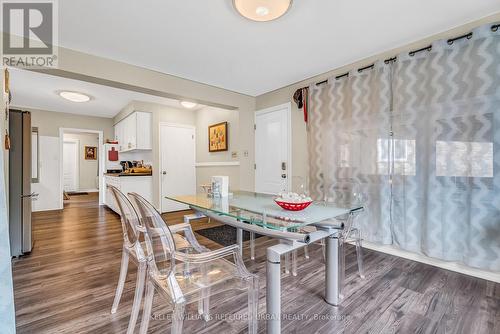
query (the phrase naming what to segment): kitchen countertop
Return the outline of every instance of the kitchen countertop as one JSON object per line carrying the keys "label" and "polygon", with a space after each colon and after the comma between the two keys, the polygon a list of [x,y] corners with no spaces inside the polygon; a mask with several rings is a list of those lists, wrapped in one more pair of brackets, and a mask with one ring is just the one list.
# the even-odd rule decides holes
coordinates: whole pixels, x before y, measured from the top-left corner
{"label": "kitchen countertop", "polygon": [[152,174],[150,173],[104,173],[105,176],[118,177],[124,177],[141,176],[152,176]]}

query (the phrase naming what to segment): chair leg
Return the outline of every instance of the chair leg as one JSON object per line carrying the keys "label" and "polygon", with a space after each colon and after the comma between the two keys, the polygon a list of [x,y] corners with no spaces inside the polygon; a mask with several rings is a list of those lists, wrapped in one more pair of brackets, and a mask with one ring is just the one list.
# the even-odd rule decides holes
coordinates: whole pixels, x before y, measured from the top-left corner
{"label": "chair leg", "polygon": [[254,232],[250,232],[250,256],[251,260],[255,260],[255,234]]}
{"label": "chair leg", "polygon": [[210,311],[209,313],[210,307],[210,288],[202,288],[201,293],[201,297],[199,301],[198,302],[198,312],[207,323],[210,319]]}
{"label": "chair leg", "polygon": [[[183,271],[184,271],[183,273],[184,277],[191,277],[191,270],[189,262],[184,262]],[[186,253],[191,253],[189,249],[190,248],[186,249]]]}
{"label": "chair leg", "polygon": [[297,276],[297,250],[293,250],[295,251],[292,251],[292,274],[293,276]]}
{"label": "chair leg", "polygon": [[130,318],[128,327],[127,334],[133,334],[134,332],[137,320],[141,305],[141,301],[143,296],[145,280],[147,269],[147,262],[140,262],[138,267],[136,283],[135,294]]}
{"label": "chair leg", "polygon": [[121,265],[120,274],[117,287],[116,289],[115,296],[111,311],[112,314],[116,313],[122,294],[124,286],[126,279],[128,267],[129,257],[129,253],[124,248],[122,251],[122,258]]}
{"label": "chair leg", "polygon": [[309,256],[308,246],[305,246],[304,249],[304,254],[306,259],[307,259],[311,258]]}
{"label": "chair leg", "polygon": [[361,237],[360,232],[361,231],[357,230],[355,232],[356,238],[355,236],[356,250],[358,266],[358,269],[360,277],[364,279],[365,278],[364,271],[363,254],[362,245],[362,241]]}
{"label": "chair leg", "polygon": [[258,329],[258,316],[259,294],[259,282],[257,276],[251,280],[250,285],[248,291],[248,310],[249,314],[248,321],[249,319],[248,328],[248,334],[256,334]]}
{"label": "chair leg", "polygon": [[289,274],[290,272],[290,254],[288,253],[287,252],[284,256],[284,260],[285,274]]}
{"label": "chair leg", "polygon": [[171,334],[180,334],[182,333],[184,317],[185,303],[179,303],[174,305],[174,307],[172,319],[172,323]]}
{"label": "chair leg", "polygon": [[[201,290],[200,294],[200,298],[198,301],[198,314],[202,316],[202,317],[206,322],[210,320],[209,310],[210,292],[210,287],[202,287]],[[207,275],[207,268],[206,264],[202,264],[201,267],[201,273],[202,277],[206,277]]]}
{"label": "chair leg", "polygon": [[320,243],[321,243],[322,250],[323,260],[326,261],[326,244],[324,239],[321,239]]}
{"label": "chair leg", "polygon": [[154,294],[154,287],[152,283],[148,281],[146,288],[146,292],[144,304],[142,319],[140,330],[140,334],[146,334],[149,326],[149,322],[151,317],[152,306]]}

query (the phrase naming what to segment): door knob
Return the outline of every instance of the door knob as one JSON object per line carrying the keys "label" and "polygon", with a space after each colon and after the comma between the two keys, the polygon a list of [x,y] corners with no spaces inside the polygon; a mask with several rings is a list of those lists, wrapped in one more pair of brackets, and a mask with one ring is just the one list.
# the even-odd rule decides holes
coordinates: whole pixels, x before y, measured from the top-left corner
{"label": "door knob", "polygon": [[167,174],[166,171],[162,171],[162,174],[165,175]]}
{"label": "door knob", "polygon": [[286,174],[281,174],[281,176],[284,180],[287,176]]}
{"label": "door knob", "polygon": [[31,194],[25,195],[21,195],[21,198],[27,198],[29,197],[36,198],[40,195],[38,193],[32,192]]}

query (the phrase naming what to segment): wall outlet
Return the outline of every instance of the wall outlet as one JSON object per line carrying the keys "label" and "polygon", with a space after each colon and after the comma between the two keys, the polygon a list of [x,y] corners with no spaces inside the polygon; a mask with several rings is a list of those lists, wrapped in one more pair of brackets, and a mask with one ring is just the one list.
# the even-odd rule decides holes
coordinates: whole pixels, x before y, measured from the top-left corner
{"label": "wall outlet", "polygon": [[244,154],[244,157],[248,157],[248,150],[245,150],[243,154]]}

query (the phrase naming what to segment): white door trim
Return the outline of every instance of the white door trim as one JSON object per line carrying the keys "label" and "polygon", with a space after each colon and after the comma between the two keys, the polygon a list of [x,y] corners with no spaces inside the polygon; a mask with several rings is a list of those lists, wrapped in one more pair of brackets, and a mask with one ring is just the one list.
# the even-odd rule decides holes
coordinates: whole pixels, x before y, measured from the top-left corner
{"label": "white door trim", "polygon": [[104,182],[104,156],[103,135],[103,131],[99,130],[84,129],[72,128],[65,128],[61,127],[59,130],[59,174],[60,178],[59,201],[59,209],[63,209],[63,152],[64,134],[65,132],[72,133],[94,133],[98,134],[98,160],[99,182],[99,204],[102,205],[104,204],[104,191],[103,186]]}
{"label": "white door trim", "polygon": [[193,129],[195,138],[194,137],[195,151],[196,155],[196,126],[192,125],[167,122],[159,122],[158,129],[158,145],[159,149],[157,159],[158,157],[159,167],[157,172],[159,183],[159,209],[160,213],[164,212],[162,207],[163,201],[162,197],[163,191],[162,172],[163,168],[162,163],[162,153],[161,130],[162,126],[175,127]]}
{"label": "white door trim", "polygon": [[[287,125],[288,132],[287,145],[287,153],[288,157],[287,166],[287,183],[288,191],[292,191],[292,136],[291,113],[291,102],[286,103],[278,105],[256,111],[254,117],[254,126],[257,120],[257,116],[268,113],[283,109],[286,109]],[[257,189],[257,175],[258,174],[254,173],[254,189]],[[254,135],[254,147],[257,148],[257,139]],[[257,156],[255,153],[255,157]],[[257,163],[257,161],[254,162]]]}
{"label": "white door trim", "polygon": [[[63,144],[63,152],[64,150],[64,143],[75,143],[76,145],[76,165],[75,163],[76,169],[75,173],[76,181],[75,179],[76,190],[80,190],[79,180],[80,178],[79,171],[80,173],[80,165],[80,141],[77,139],[67,138],[69,139],[64,139]],[[63,155],[61,159],[63,162],[63,170],[61,171],[63,175],[63,183],[64,183],[64,162]],[[63,184],[63,188],[64,188],[64,184]]]}

